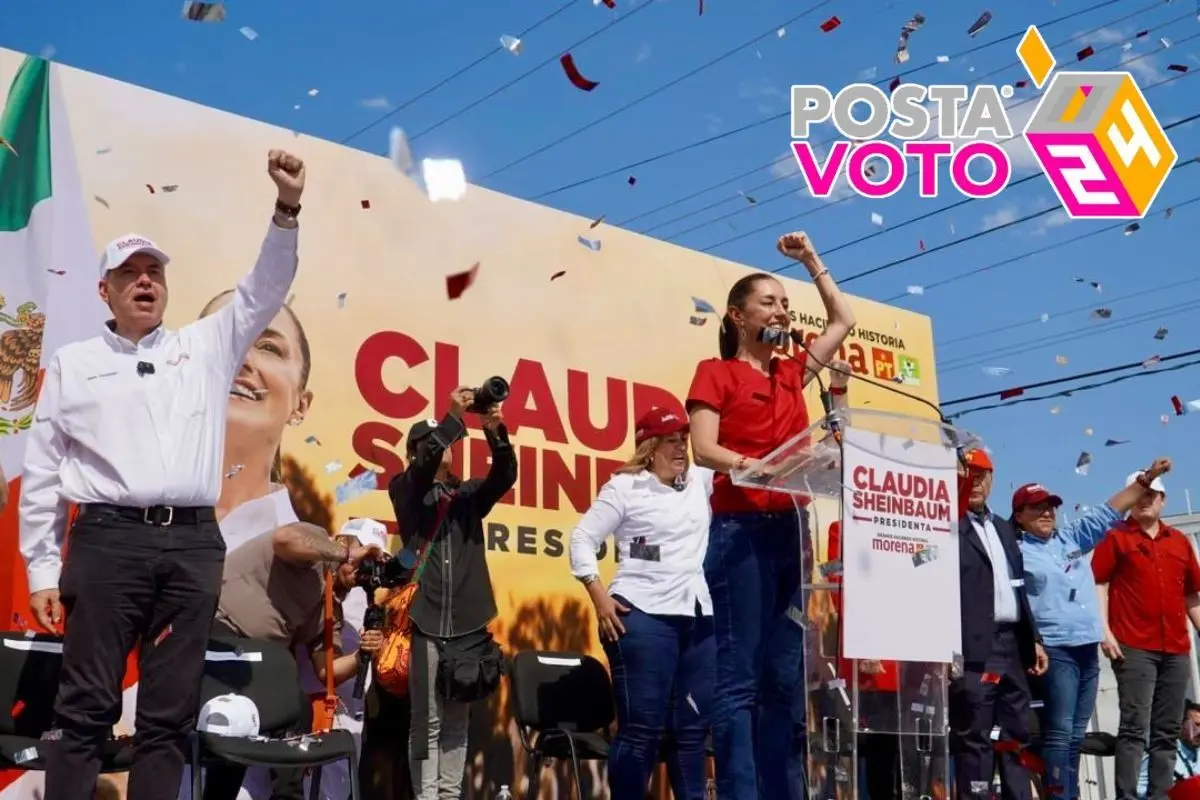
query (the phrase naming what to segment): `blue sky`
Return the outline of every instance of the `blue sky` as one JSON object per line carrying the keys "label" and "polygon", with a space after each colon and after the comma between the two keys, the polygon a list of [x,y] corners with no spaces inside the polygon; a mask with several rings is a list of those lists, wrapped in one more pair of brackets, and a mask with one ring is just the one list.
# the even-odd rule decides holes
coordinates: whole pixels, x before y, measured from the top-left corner
{"label": "blue sky", "polygon": [[[993,24],[974,40],[965,31],[985,7],[940,0],[910,7],[886,0],[831,0],[777,34],[782,24],[815,4],[798,0],[706,0],[700,17],[697,0],[618,0],[615,11],[581,0],[524,38],[520,57],[501,50],[497,37],[517,34],[563,4],[561,0],[464,0],[456,4],[357,0],[341,12],[327,2],[231,0],[224,24],[198,24],[181,21],[178,1],[8,2],[0,46],[52,56],[61,62],[320,137],[339,141],[494,48],[494,56],[348,143],[382,154],[393,123],[416,135],[549,59],[548,65],[413,142],[417,157],[459,157],[471,180],[527,199],[694,141],[785,112],[791,83],[822,83],[836,89],[876,69],[876,79],[890,78],[900,26],[917,10],[928,20],[910,39],[911,68],[994,41],[1016,30],[1089,8],[1097,0],[1012,0],[993,8]],[[1195,248],[1200,202],[1164,218],[1163,210],[1200,195],[1200,164],[1175,171],[1137,234],[1108,232],[901,299],[899,304],[932,316],[944,400],[1196,348],[1200,288]],[[803,228],[825,251],[876,231],[871,211],[891,226],[953,201],[917,199],[908,191],[886,200],[831,203],[808,197],[786,161],[647,217],[644,213],[783,156],[790,140],[785,119],[545,198],[541,201],[590,217],[600,216],[661,238],[762,268],[781,266],[773,247],[777,234]],[[998,463],[995,505],[1005,511],[1011,484],[1040,480],[1074,503],[1094,504],[1114,493],[1127,473],[1163,454],[1174,458],[1169,509],[1184,510],[1184,488],[1191,487],[1200,509],[1200,450],[1194,446],[1200,415],[1173,417],[1169,398],[1200,399],[1200,368],[1149,376],[1069,398],[974,414],[962,421],[989,441]],[[1197,1],[1120,0],[1043,30],[1051,45],[1094,30],[1055,49],[1061,65],[1088,44],[1098,53],[1082,66],[1109,70],[1124,59],[1143,87],[1173,76],[1168,63],[1187,64],[1194,73],[1146,92],[1163,123],[1200,112]],[[883,300],[1103,227],[1054,214],[922,257],[847,285],[848,292]],[[827,259],[833,274],[844,277],[914,253],[922,239],[930,248],[1040,210],[1054,202],[1049,185],[1039,177],[1007,192],[841,249]],[[923,71],[912,80],[928,83],[1012,82],[1023,77],[1010,41]],[[582,73],[601,85],[589,94],[571,87],[555,60],[569,46]],[[760,40],[606,121],[596,121],[759,35]],[[1181,161],[1200,155],[1200,124],[1170,132]],[[505,165],[579,128],[585,131],[498,174]],[[1073,464],[1084,449],[1094,455],[1090,476],[1076,476]],[[1032,168],[1027,152],[1012,149],[1018,178]],[[828,35],[817,26],[835,13],[843,24]],[[1151,32],[1126,53],[1120,46],[1142,28]],[[1014,122],[1024,124],[1033,102],[1012,110]],[[1089,320],[1090,309],[1111,307],[1108,321]],[[992,365],[1013,371],[1000,379],[982,373]],[[1102,283],[1102,293],[1073,280],[1076,276]],[[753,208],[737,193],[740,189],[760,200]],[[238,32],[245,25],[259,34],[252,42]],[[1159,326],[1170,329],[1164,342],[1152,338]],[[1106,449],[1107,438],[1130,443]],[[1019,89],[1013,103],[1034,95]]]}

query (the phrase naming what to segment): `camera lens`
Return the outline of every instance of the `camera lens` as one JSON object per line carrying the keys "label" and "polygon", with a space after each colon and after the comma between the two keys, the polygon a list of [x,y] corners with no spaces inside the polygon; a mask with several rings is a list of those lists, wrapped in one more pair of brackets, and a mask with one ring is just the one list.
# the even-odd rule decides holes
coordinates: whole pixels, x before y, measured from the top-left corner
{"label": "camera lens", "polygon": [[485,400],[480,405],[489,406],[505,401],[509,395],[510,389],[508,382],[504,379],[498,376],[487,379],[483,385],[477,397],[480,400]]}

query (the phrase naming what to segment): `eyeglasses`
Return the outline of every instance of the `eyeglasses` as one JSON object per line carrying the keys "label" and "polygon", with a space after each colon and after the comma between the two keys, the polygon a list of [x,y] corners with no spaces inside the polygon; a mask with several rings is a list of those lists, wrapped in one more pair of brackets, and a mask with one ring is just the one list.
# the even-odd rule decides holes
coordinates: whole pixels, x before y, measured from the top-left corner
{"label": "eyeglasses", "polygon": [[1040,516],[1053,516],[1056,512],[1056,506],[1049,504],[1037,504],[1039,505],[1027,506],[1028,509]]}

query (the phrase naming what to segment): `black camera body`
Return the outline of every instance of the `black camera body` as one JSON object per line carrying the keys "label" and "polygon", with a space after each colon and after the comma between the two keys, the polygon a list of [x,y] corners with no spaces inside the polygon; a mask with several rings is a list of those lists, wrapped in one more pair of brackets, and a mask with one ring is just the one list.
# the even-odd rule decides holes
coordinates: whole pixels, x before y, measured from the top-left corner
{"label": "black camera body", "polygon": [[381,588],[394,588],[406,582],[408,570],[412,567],[406,567],[402,558],[381,558],[374,554],[364,557],[358,564],[355,575],[355,583],[367,593],[369,599],[373,597],[375,590]]}
{"label": "black camera body", "polygon": [[502,377],[495,376],[488,379],[478,388],[474,390],[474,401],[466,410],[471,413],[484,414],[494,405],[504,402],[510,394],[510,387],[508,382]]}

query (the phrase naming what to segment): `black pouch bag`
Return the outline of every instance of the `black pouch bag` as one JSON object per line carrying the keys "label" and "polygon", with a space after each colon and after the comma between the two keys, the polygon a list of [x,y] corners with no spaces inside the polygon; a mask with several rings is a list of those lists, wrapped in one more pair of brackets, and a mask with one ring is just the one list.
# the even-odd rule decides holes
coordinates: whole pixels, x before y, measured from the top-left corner
{"label": "black pouch bag", "polygon": [[441,696],[461,703],[471,703],[489,697],[498,687],[502,676],[506,671],[506,665],[502,650],[488,631],[484,630],[460,637],[437,640],[439,656],[436,680],[437,690]]}

